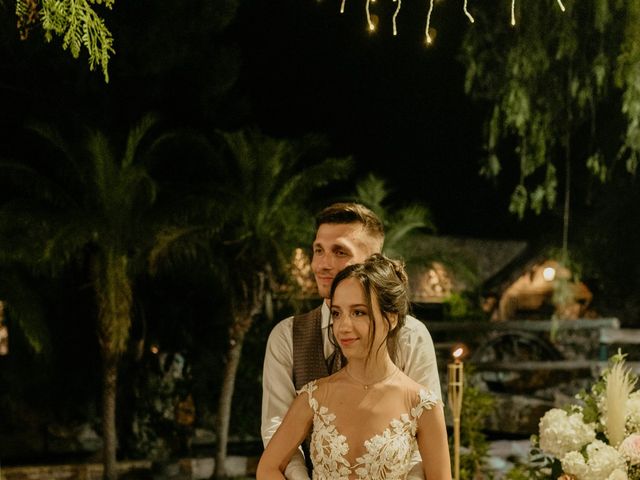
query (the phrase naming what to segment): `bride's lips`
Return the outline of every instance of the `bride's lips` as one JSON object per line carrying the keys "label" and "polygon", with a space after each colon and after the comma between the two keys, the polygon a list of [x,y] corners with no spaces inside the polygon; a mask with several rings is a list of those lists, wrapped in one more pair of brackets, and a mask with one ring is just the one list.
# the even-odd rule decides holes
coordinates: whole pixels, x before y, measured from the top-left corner
{"label": "bride's lips", "polygon": [[339,340],[340,345],[346,347],[350,346],[358,340],[357,338],[345,338]]}

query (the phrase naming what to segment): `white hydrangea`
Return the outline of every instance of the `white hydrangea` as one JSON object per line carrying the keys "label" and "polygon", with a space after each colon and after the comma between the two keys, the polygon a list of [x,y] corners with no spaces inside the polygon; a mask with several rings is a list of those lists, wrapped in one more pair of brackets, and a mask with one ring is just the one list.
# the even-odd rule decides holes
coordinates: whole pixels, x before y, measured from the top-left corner
{"label": "white hydrangea", "polygon": [[640,390],[632,393],[629,397],[626,404],[627,410],[627,428],[628,432],[640,432]]}
{"label": "white hydrangea", "polygon": [[630,465],[635,465],[640,464],[640,434],[632,434],[627,437],[620,445],[618,449],[622,456],[628,461]]}
{"label": "white hydrangea", "polygon": [[561,461],[563,472],[570,474],[581,480],[585,479],[587,476],[588,468],[585,459],[582,454],[577,451],[571,451],[564,456]]}
{"label": "white hydrangea", "polygon": [[595,426],[593,423],[587,424],[584,422],[582,413],[572,413],[568,415],[566,411],[555,408],[546,412],[539,423],[540,441],[540,448],[545,452],[558,458],[561,458],[569,452],[578,450],[595,439]]}
{"label": "white hydrangea", "polygon": [[629,480],[626,471],[620,469],[616,469],[611,473],[607,479],[608,480]]}
{"label": "white hydrangea", "polygon": [[626,464],[624,459],[616,449],[599,440],[595,440],[586,447],[586,459],[578,452],[569,452],[561,460],[563,471],[568,474],[575,476],[579,480],[590,480],[617,479],[622,478],[616,471],[626,472]]}

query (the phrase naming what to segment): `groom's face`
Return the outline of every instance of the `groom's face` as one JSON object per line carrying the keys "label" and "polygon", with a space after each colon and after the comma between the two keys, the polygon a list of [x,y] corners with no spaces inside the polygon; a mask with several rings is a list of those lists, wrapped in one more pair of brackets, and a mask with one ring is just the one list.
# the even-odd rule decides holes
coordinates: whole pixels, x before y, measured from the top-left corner
{"label": "groom's face", "polygon": [[336,274],[349,265],[363,262],[367,258],[374,253],[376,243],[365,231],[362,224],[356,222],[347,224],[323,224],[318,228],[313,245],[313,253],[311,265],[318,288],[319,295],[325,298],[329,298],[330,288]]}

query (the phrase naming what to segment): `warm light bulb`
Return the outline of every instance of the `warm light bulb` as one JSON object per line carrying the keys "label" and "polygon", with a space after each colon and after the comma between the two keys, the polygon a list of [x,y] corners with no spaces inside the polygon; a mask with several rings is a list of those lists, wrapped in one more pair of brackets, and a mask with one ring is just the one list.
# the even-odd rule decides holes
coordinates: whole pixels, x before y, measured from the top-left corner
{"label": "warm light bulb", "polygon": [[430,23],[431,15],[433,10],[434,0],[430,0],[430,4],[429,9],[427,15],[425,31],[425,33],[427,40],[427,44],[431,44],[432,42],[432,38],[431,40],[429,29],[430,31]]}
{"label": "warm light bulb", "polygon": [[542,274],[545,281],[550,282],[554,280],[556,275],[556,271],[555,268],[551,267],[545,267]]}
{"label": "warm light bulb", "polygon": [[376,31],[378,26],[379,20],[378,16],[374,14],[370,14],[367,19],[368,23],[368,30],[372,33]]}
{"label": "warm light bulb", "polygon": [[375,26],[372,20],[372,16],[370,13],[370,4],[372,0],[367,0],[365,6],[366,13],[366,17],[369,29],[372,33],[375,29]]}
{"label": "warm light bulb", "polygon": [[458,342],[453,345],[453,346],[451,350],[451,354],[457,364],[463,357],[465,357],[466,356],[468,352],[467,347],[464,343]]}

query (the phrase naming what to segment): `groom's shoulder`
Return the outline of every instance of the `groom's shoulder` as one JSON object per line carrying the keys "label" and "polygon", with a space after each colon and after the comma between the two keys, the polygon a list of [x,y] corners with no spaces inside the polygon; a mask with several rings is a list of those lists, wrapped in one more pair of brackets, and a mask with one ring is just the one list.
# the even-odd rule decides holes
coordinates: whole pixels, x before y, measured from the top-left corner
{"label": "groom's shoulder", "polygon": [[298,313],[294,315],[289,316],[279,321],[272,329],[269,336],[271,338],[286,336],[290,338],[292,334],[294,319],[299,318],[309,317],[322,307],[317,307],[317,308],[304,312]]}
{"label": "groom's shoulder", "polygon": [[281,320],[273,326],[269,335],[269,341],[273,341],[278,338],[289,335],[290,337],[293,323],[293,316],[289,316]]}
{"label": "groom's shoulder", "polygon": [[425,324],[420,320],[408,314],[405,318],[404,324],[401,330],[403,331],[416,332],[427,332],[427,328]]}

